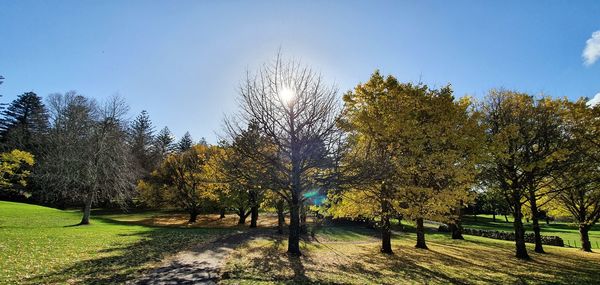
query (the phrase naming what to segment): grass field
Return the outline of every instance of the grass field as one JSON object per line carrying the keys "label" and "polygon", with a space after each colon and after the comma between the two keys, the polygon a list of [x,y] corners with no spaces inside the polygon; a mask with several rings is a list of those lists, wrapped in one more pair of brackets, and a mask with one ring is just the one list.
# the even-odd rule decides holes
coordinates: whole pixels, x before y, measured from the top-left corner
{"label": "grass field", "polygon": [[[450,239],[446,234],[427,234],[429,250],[414,249],[415,235],[411,233],[396,235],[393,240],[394,255],[389,256],[378,253],[379,242],[375,231],[353,227],[326,228],[318,233],[315,240],[302,242],[303,256],[299,259],[288,258],[285,254],[286,242],[285,238],[266,238],[250,242],[236,251],[227,261],[224,284],[277,284],[288,283],[289,278],[298,283],[337,284],[512,284],[598,284],[600,280],[600,253],[585,253],[576,249],[552,247],[547,247],[547,254],[532,254],[532,261],[520,261],[513,257],[514,251],[514,243],[469,236],[463,241]],[[533,252],[532,244],[528,248]]]}
{"label": "grass field", "polygon": [[[288,258],[285,253],[286,238],[276,235],[253,240],[233,252],[226,262],[224,284],[334,283],[351,284],[387,284],[412,283],[444,284],[448,283],[465,284],[600,284],[600,254],[583,252],[570,248],[546,247],[547,254],[535,254],[529,244],[532,261],[520,261],[513,257],[514,243],[471,236],[462,241],[451,240],[448,235],[429,232],[427,238],[430,250],[414,249],[415,236],[409,223],[407,232],[395,234],[393,241],[394,256],[379,254],[379,237],[376,231],[358,226],[327,226],[317,229],[315,237],[301,242],[304,254],[300,259]],[[185,214],[169,212],[131,212],[127,214],[95,210],[90,226],[73,226],[81,220],[80,211],[64,211],[38,206],[0,201],[0,284],[118,284],[141,274],[166,256],[239,228],[233,215],[220,221],[216,215],[203,215],[197,225],[187,225]],[[466,226],[511,231],[511,224],[502,222],[492,223],[491,218],[479,216],[476,222],[466,218]],[[576,229],[566,224],[556,224],[550,227],[544,226],[543,233],[551,235],[577,236]],[[273,216],[261,214],[261,226],[271,226],[276,223]],[[593,240],[598,238],[597,226],[592,234]]]}
{"label": "grass field", "polygon": [[[540,221],[541,231],[542,235],[551,235],[560,237],[564,240],[565,245],[569,244],[572,246],[581,246],[580,238],[577,226],[575,225],[562,222],[552,222],[548,225],[544,221]],[[496,216],[496,222],[494,222],[491,215],[478,215],[477,217],[469,216],[464,216],[463,223],[464,227],[470,228],[490,230],[495,230],[512,232],[514,230],[511,217],[508,217],[509,222],[506,222],[504,216]],[[594,249],[600,249],[600,225],[595,225],[589,233],[590,240]],[[526,232],[532,232],[532,228],[531,223],[526,223],[524,219]]]}
{"label": "grass field", "polygon": [[80,221],[82,214],[78,211],[64,211],[38,206],[0,201],[0,284],[79,283],[94,283],[98,284],[115,283],[131,278],[166,255],[182,250],[190,244],[201,242],[228,230],[222,229],[154,227],[132,224],[131,221],[145,220],[157,213],[115,214],[103,214],[92,216],[92,224],[87,226],[72,226]]}

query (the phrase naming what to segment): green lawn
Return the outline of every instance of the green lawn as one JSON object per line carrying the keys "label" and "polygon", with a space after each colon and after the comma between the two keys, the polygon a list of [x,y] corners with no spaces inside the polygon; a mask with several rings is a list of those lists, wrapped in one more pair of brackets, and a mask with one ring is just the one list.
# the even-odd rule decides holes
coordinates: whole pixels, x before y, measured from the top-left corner
{"label": "green lawn", "polygon": [[[285,254],[286,236],[275,236],[249,241],[227,259],[224,284],[262,284],[297,283],[387,284],[410,283],[447,284],[516,284],[591,284],[600,282],[600,253],[584,253],[577,249],[546,247],[547,254],[535,254],[529,244],[532,261],[520,261],[513,257],[514,246],[513,242],[466,236],[464,241],[451,240],[447,234],[428,232],[427,239],[430,250],[414,249],[415,237],[411,225],[405,223],[407,232],[395,232],[393,242],[394,256],[389,256],[378,253],[380,241],[378,232],[359,226],[325,226],[314,228],[315,236],[301,243],[305,255],[299,259],[290,258]],[[125,214],[95,210],[90,226],[73,226],[81,220],[80,211],[63,211],[45,207],[0,201],[0,284],[83,284],[119,284],[140,274],[168,255],[232,230],[231,229],[160,227],[143,225],[154,216],[178,216],[168,212],[132,212]],[[491,218],[480,216],[475,222],[466,217],[467,226],[511,231],[511,224],[502,222],[492,223]],[[550,227],[544,226],[545,234],[577,235],[576,229],[564,224],[555,224]],[[593,240],[598,240],[598,228],[592,234]],[[428,228],[436,228],[432,223]]]}
{"label": "green lawn", "polygon": [[151,227],[130,223],[156,214],[151,212],[125,214],[93,213],[90,226],[73,226],[81,220],[80,211],[65,211],[39,206],[0,201],[0,284],[79,283],[93,283],[97,284],[116,283],[129,279],[165,256],[183,249],[194,243],[202,242],[228,230],[220,229]]}
{"label": "green lawn", "polygon": [[[504,231],[512,232],[514,230],[511,217],[509,217],[509,222],[506,222],[504,216],[496,216],[496,222],[494,222],[491,215],[478,215],[476,218],[472,216],[465,216],[463,219],[463,226],[469,228]],[[577,226],[572,224],[559,222],[551,222],[548,226],[544,221],[540,221],[540,224],[542,235],[559,236],[564,240],[565,245],[569,244],[573,247],[575,242],[579,248],[581,245],[580,238]],[[600,249],[600,226],[596,225],[589,233],[593,249]],[[527,232],[532,232],[531,223],[526,223],[524,219],[525,227]]]}

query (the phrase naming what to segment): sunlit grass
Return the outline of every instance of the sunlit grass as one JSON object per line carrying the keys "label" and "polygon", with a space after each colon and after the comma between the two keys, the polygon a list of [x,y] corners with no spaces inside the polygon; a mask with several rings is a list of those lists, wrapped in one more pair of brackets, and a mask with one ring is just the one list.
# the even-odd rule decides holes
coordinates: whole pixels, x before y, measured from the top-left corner
{"label": "sunlit grass", "polygon": [[0,284],[22,283],[27,284],[52,283],[117,283],[131,278],[161,259],[165,256],[215,236],[225,230],[205,229],[185,229],[158,227],[152,227],[137,225],[108,218],[128,218],[132,220],[148,218],[152,213],[109,216],[97,215],[92,217],[92,225],[71,227],[80,221],[82,214],[78,211],[64,211],[38,206],[7,202],[0,202]]}
{"label": "sunlit grass", "polygon": [[[573,224],[562,222],[552,222],[546,225],[545,221],[540,221],[540,226],[542,235],[560,236],[566,244],[581,246],[580,237],[577,226]],[[496,221],[494,222],[491,215],[478,215],[477,217],[471,216],[466,216],[463,218],[465,227],[479,229],[505,231],[511,232],[514,230],[511,217],[509,217],[509,222],[506,222],[504,216],[496,215]],[[592,247],[600,249],[600,226],[596,225],[589,231],[589,235]],[[527,232],[532,232],[532,225],[524,220],[525,228]]]}

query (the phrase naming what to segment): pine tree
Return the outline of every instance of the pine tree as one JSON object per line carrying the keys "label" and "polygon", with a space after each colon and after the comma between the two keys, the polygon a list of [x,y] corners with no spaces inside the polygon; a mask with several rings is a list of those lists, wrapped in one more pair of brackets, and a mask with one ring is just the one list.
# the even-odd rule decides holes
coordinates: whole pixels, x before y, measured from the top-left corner
{"label": "pine tree", "polygon": [[[4,81],[5,78],[4,77],[0,75],[0,85],[2,85]],[[5,103],[0,103],[0,110],[3,110],[5,107]],[[1,95],[0,95],[1,98],[3,96]]]}
{"label": "pine tree", "polygon": [[40,96],[32,92],[26,92],[13,101],[3,113],[4,117],[0,126],[0,134],[2,139],[3,147],[7,149],[12,149],[17,148],[37,154],[36,148],[42,143],[42,139],[48,128],[48,116],[47,111]]}
{"label": "pine tree", "polygon": [[163,127],[156,136],[154,145],[155,149],[155,152],[159,159],[164,159],[169,153],[173,152],[175,147],[174,142],[174,138],[170,131],[168,127]]}
{"label": "pine tree", "polygon": [[179,152],[183,152],[190,149],[193,145],[193,141],[192,137],[189,132],[186,132],[182,138],[181,138],[177,144],[177,149]]}
{"label": "pine tree", "polygon": [[147,112],[144,109],[131,124],[130,133],[130,142],[132,154],[139,170],[142,172],[142,176],[149,174],[155,166],[155,161],[153,153],[154,133],[154,128]]}

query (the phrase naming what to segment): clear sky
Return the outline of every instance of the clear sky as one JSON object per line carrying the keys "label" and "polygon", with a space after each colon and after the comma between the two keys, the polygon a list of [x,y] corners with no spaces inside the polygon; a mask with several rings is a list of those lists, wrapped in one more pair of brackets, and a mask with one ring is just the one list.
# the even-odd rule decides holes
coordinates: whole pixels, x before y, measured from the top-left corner
{"label": "clear sky", "polygon": [[33,91],[44,97],[51,93],[73,90],[99,100],[119,93],[130,104],[132,117],[144,109],[148,111],[157,129],[166,125],[179,137],[188,129],[196,140],[203,136],[210,142],[216,142],[215,132],[221,130],[223,115],[236,112],[237,88],[247,69],[256,70],[261,63],[272,59],[280,47],[286,56],[296,58],[312,66],[343,92],[366,80],[375,69],[395,75],[400,81],[423,82],[435,87],[451,83],[457,95],[484,96],[489,88],[502,87],[528,92],[575,98],[583,96],[592,97],[600,90],[600,33],[592,34],[600,29],[600,1],[297,1],[113,1],[109,0],[47,1],[0,0],[0,74],[6,78],[0,90],[6,103],[25,91]]}

